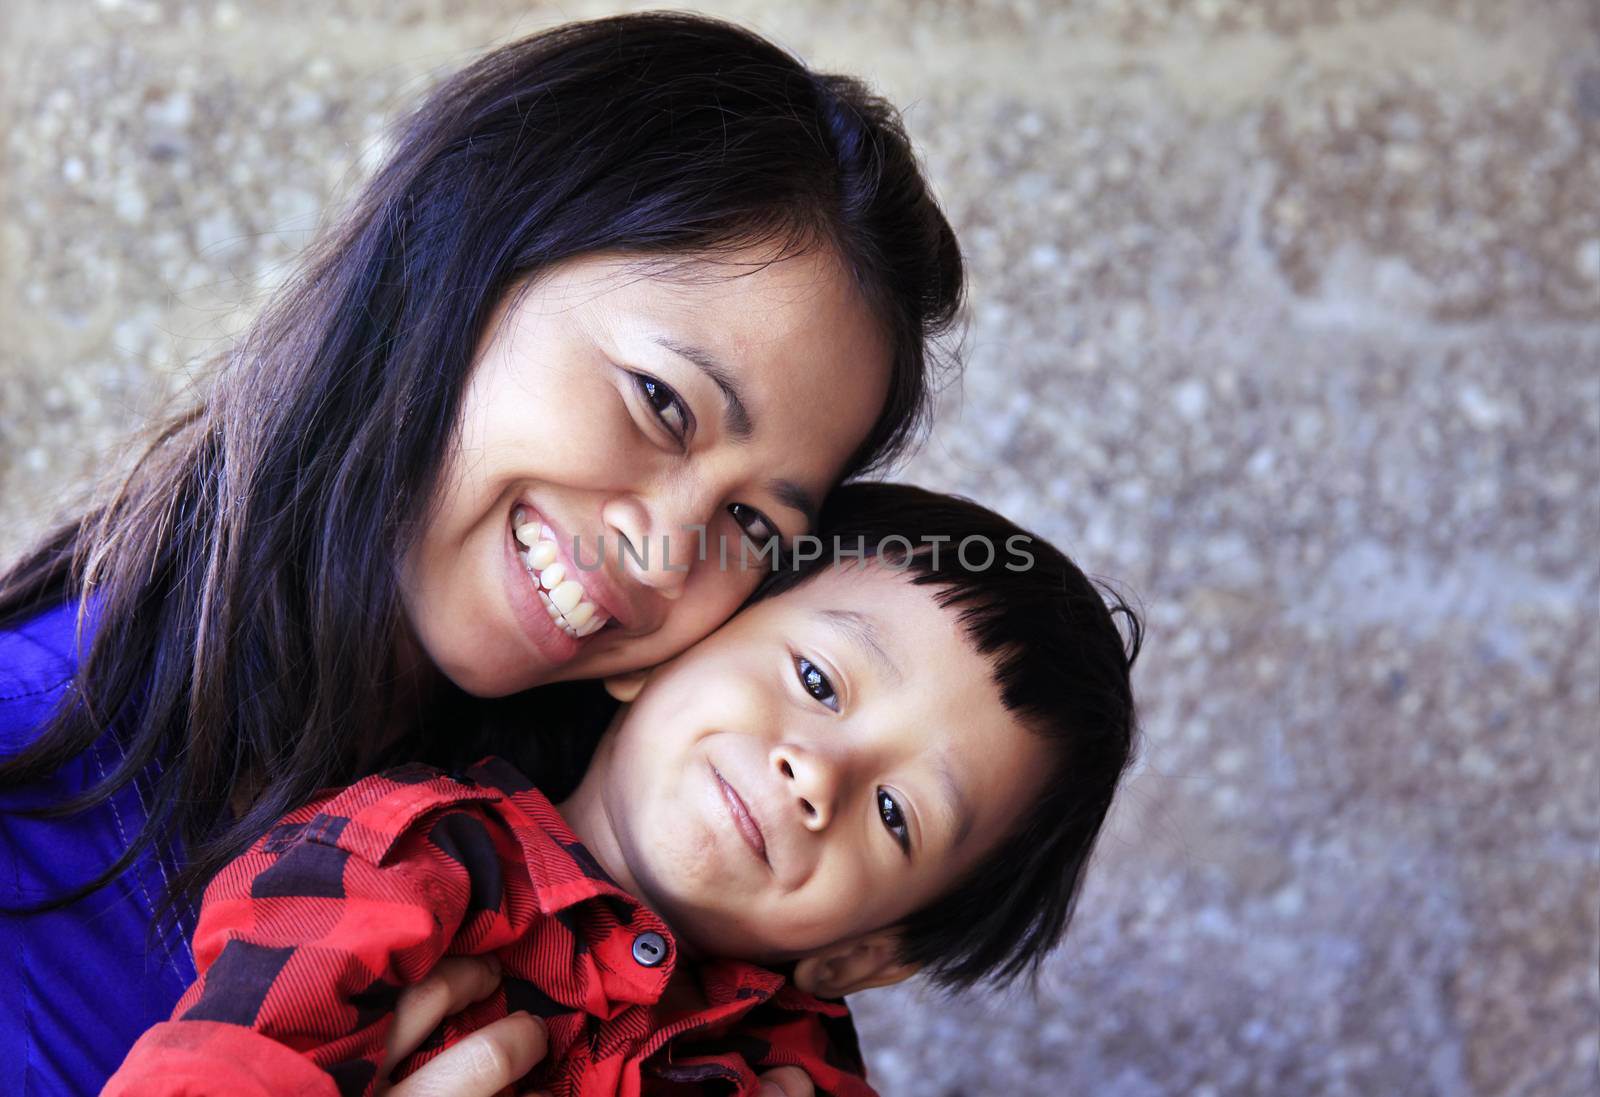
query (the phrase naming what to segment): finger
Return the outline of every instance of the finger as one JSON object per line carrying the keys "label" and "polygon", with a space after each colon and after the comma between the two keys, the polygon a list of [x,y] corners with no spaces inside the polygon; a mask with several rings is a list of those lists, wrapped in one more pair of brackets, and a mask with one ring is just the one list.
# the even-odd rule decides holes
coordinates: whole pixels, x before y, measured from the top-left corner
{"label": "finger", "polygon": [[488,996],[498,986],[501,975],[500,963],[493,956],[481,957],[453,957],[442,959],[423,980],[403,990],[397,1000],[395,1017],[387,1035],[384,1060],[379,1077],[386,1078],[400,1061],[413,1052],[445,1018]]}
{"label": "finger", "polygon": [[758,1097],[814,1097],[815,1093],[814,1085],[809,1075],[801,1068],[793,1066],[783,1066],[763,1073],[759,1078]]}
{"label": "finger", "polygon": [[545,1056],[547,1049],[546,1031],[541,1021],[527,1013],[519,1012],[488,1025],[448,1048],[403,1081],[388,1090],[388,1097],[490,1097],[522,1078]]}

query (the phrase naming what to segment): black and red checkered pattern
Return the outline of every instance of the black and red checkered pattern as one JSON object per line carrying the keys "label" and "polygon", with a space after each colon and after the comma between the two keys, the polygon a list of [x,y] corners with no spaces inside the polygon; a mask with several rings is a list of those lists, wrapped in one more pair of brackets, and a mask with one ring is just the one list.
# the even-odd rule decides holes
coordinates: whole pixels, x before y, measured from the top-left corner
{"label": "black and red checkered pattern", "polygon": [[[184,994],[169,1021],[146,1032],[103,1092],[114,1097],[286,1094],[351,1097],[373,1093],[397,994],[448,955],[497,955],[505,973],[499,991],[450,1020],[394,1074],[401,1078],[468,1033],[520,1009],[542,1017],[548,1027],[550,1055],[522,1084],[564,1095],[753,1093],[759,1073],[785,1064],[804,1068],[822,1094],[871,1094],[845,1005],[805,995],[772,971],[741,961],[715,960],[695,964],[708,1007],[690,1014],[659,1005],[678,960],[677,944],[660,918],[614,884],[572,834],[552,804],[510,765],[491,757],[457,778],[420,765],[394,770],[332,793],[289,815],[215,879],[206,891],[193,946],[201,978]],[[647,932],[661,935],[668,955],[652,967],[634,959],[634,941]]]}

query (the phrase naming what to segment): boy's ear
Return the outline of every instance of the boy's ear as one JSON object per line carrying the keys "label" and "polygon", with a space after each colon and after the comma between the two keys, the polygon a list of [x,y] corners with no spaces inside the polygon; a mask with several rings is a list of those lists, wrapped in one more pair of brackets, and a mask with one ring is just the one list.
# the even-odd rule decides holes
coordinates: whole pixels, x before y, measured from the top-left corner
{"label": "boy's ear", "polygon": [[899,983],[917,972],[919,965],[900,960],[895,933],[885,930],[846,940],[818,950],[797,962],[794,971],[793,982],[800,990],[824,998],[838,998],[866,989]]}
{"label": "boy's ear", "polygon": [[604,688],[611,697],[620,703],[627,704],[635,700],[648,679],[650,671],[646,669],[607,677],[603,681]]}

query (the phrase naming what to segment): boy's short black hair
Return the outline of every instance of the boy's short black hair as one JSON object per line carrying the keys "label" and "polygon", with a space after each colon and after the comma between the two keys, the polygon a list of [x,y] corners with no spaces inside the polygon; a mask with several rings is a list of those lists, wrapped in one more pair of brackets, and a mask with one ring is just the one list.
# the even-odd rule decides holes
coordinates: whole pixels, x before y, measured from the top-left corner
{"label": "boy's short black hair", "polygon": [[1143,625],[1118,593],[1090,580],[1064,553],[996,513],[966,499],[900,484],[860,482],[843,486],[829,496],[817,525],[824,551],[812,563],[778,570],[756,595],[763,598],[792,589],[835,564],[856,565],[842,554],[857,553],[903,572],[910,583],[936,587],[938,604],[955,610],[973,646],[990,661],[1004,707],[1052,745],[1053,761],[1042,794],[998,848],[944,895],[901,923],[900,954],[939,984],[959,989],[984,981],[1003,984],[1025,974],[1031,977],[1068,927],[1094,845],[1122,776],[1133,757],[1137,728],[1129,675],[1142,643]]}

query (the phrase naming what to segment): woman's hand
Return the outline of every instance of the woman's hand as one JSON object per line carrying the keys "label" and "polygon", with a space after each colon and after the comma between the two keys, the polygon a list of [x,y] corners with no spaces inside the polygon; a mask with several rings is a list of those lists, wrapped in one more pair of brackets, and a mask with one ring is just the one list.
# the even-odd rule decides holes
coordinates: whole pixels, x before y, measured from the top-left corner
{"label": "woman's hand", "polygon": [[815,1090],[811,1078],[800,1067],[787,1066],[776,1068],[761,1075],[758,1080],[760,1084],[756,1097],[814,1097]]}
{"label": "woman's hand", "polygon": [[[382,1091],[387,1097],[489,1097],[523,1077],[547,1052],[546,1032],[542,1022],[526,1013],[516,1013],[481,1029],[448,1048],[404,1080]],[[501,982],[500,964],[493,958],[452,957],[441,960],[423,981],[405,989],[398,999],[381,1072],[384,1078],[407,1056],[416,1049],[443,1019],[490,995]]]}
{"label": "woman's hand", "polygon": [[[548,1052],[544,1024],[527,1013],[518,1013],[488,1026],[458,1042],[399,1083],[380,1091],[387,1097],[489,1097],[527,1074]],[[451,957],[440,961],[425,979],[403,991],[397,1001],[395,1022],[390,1028],[382,1070],[384,1078],[445,1019],[491,994],[500,983],[501,967],[494,958]],[[810,1077],[798,1067],[779,1067],[760,1076],[760,1097],[813,1097],[815,1090]]]}

